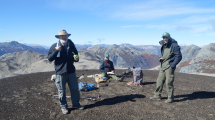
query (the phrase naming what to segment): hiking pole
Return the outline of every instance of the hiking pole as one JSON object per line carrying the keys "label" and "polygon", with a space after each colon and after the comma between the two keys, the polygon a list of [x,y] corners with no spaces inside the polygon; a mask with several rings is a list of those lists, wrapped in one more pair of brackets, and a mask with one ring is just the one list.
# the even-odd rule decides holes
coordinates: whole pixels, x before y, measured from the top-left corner
{"label": "hiking pole", "polygon": [[95,99],[91,98],[83,97],[79,97],[83,99],[88,99],[92,101],[97,101]]}
{"label": "hiking pole", "polygon": [[[95,99],[91,98],[83,97],[81,97],[79,98],[91,100],[92,101],[97,101]],[[59,96],[53,96],[53,98],[59,98]],[[66,96],[66,98],[71,98],[71,96]]]}
{"label": "hiking pole", "polygon": [[96,100],[92,98],[100,98],[99,94],[98,96],[90,97],[83,96],[79,98],[86,99],[88,99],[94,101]]}
{"label": "hiking pole", "polygon": [[[54,98],[59,98],[59,95],[56,95],[48,94]],[[66,96],[66,98],[71,98],[71,96]]]}
{"label": "hiking pole", "polygon": [[[96,100],[92,98],[100,98],[99,94],[98,96],[92,97],[85,97],[87,96],[79,97],[83,99],[88,99],[92,101],[96,101]],[[49,94],[50,95],[54,98],[59,98],[59,95],[55,95]],[[71,98],[71,96],[66,96],[66,98]]]}
{"label": "hiking pole", "polygon": [[89,97],[83,96],[80,98],[100,98],[99,94],[98,96]]}

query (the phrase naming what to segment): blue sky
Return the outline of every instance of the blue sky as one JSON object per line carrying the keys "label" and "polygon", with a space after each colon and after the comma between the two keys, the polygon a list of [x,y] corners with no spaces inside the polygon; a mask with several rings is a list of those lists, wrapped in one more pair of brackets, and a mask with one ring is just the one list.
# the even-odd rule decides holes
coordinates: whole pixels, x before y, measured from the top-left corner
{"label": "blue sky", "polygon": [[1,0],[0,15],[1,15],[0,24],[0,42],[17,41],[21,43],[38,44],[50,46],[58,40],[53,36],[59,33],[57,32],[62,29],[66,29],[68,33],[72,34],[69,38],[73,40],[75,44],[116,44],[129,43],[135,45],[158,45],[158,42],[161,38],[162,33],[169,32],[172,37],[177,40],[179,44],[188,44],[186,45],[194,44],[200,46],[206,45],[210,43],[215,43],[215,0],[208,0],[204,1],[200,0],[155,0],[106,0],[108,1],[102,0]]}

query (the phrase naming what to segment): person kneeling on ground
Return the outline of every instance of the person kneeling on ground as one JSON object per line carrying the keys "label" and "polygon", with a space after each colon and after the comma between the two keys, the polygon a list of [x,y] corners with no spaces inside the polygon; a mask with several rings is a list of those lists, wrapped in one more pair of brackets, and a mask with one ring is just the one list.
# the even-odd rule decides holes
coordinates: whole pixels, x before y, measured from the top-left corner
{"label": "person kneeling on ground", "polygon": [[[68,106],[66,99],[66,86],[65,86],[67,82],[70,90],[72,103],[73,104],[73,108],[84,109],[84,106],[81,106],[79,102],[80,98],[80,93],[78,89],[78,83],[76,75],[75,70],[74,62],[78,62],[79,61],[79,57],[75,57],[74,59],[74,55],[78,55],[78,52],[73,42],[69,39],[67,38],[72,34],[69,34],[65,31],[67,30],[61,30],[60,32],[59,30],[59,35],[54,36],[59,39],[58,43],[53,44],[49,50],[48,55],[48,60],[50,61],[54,61],[55,71],[56,76],[55,83],[57,87],[58,91],[60,106],[63,113],[63,114],[67,114],[68,112],[67,108]],[[57,54],[60,53],[59,55]]]}
{"label": "person kneeling on ground", "polygon": [[117,77],[114,73],[114,69],[115,71],[114,67],[113,62],[109,60],[109,56],[107,53],[105,56],[105,60],[103,61],[102,62],[100,66],[100,70],[102,73],[102,77],[107,77],[109,80],[109,78],[113,78],[115,80],[119,81],[123,81],[123,77],[121,78]]}
{"label": "person kneeling on ground", "polygon": [[165,103],[172,103],[174,99],[174,88],[173,84],[174,80],[174,72],[176,68],[176,65],[181,61],[182,57],[181,50],[180,52],[180,47],[176,41],[170,37],[170,34],[166,32],[167,33],[164,33],[162,37],[163,39],[163,40],[159,42],[162,46],[161,49],[161,57],[159,60],[161,64],[161,66],[158,78],[157,77],[156,89],[153,97],[150,97],[151,100],[159,100],[161,99],[161,95],[163,87],[163,85],[166,81],[166,87],[168,96],[168,100],[165,101]]}
{"label": "person kneeling on ground", "polygon": [[143,80],[143,75],[144,75],[142,71],[141,67],[139,67],[135,68],[134,65],[132,69],[129,69],[133,72],[131,74],[133,77],[133,81],[132,82],[128,82],[127,85],[134,85],[135,86],[140,85],[141,88],[143,86],[141,85]]}

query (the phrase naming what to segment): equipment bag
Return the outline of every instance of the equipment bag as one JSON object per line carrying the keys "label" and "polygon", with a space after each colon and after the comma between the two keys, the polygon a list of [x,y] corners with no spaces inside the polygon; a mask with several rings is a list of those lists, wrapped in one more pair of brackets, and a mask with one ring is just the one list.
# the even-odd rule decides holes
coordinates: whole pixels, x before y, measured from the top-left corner
{"label": "equipment bag", "polygon": [[81,82],[79,84],[79,90],[81,91],[85,91],[94,90],[95,88],[94,84],[91,83]]}

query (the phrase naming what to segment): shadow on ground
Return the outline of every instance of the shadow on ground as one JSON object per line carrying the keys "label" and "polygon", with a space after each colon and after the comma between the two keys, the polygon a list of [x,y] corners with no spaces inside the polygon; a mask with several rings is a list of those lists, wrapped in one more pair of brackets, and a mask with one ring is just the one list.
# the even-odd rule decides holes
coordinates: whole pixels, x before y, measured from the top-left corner
{"label": "shadow on ground", "polygon": [[174,100],[174,102],[180,102],[188,100],[203,99],[215,98],[215,92],[200,91],[196,91],[198,92],[194,92],[191,94],[180,95],[173,97],[176,98],[184,98],[179,100]]}
{"label": "shadow on ground", "polygon": [[157,82],[144,82],[143,85],[148,85],[155,84]]}
{"label": "shadow on ground", "polygon": [[134,102],[137,101],[133,99],[138,98],[145,98],[145,96],[143,95],[137,94],[133,94],[131,95],[117,96],[118,97],[108,98],[101,101],[99,101],[94,104],[87,105],[86,104],[85,109],[87,109],[100,106],[107,105],[112,105],[124,102],[130,101]]}

